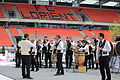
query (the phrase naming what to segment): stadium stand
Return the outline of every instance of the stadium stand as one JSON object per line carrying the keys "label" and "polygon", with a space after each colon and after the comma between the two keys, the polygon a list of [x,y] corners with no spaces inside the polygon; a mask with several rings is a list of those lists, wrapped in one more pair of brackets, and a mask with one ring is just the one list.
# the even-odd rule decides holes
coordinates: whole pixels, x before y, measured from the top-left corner
{"label": "stadium stand", "polygon": [[21,18],[29,18],[30,19],[32,17],[30,13],[30,11],[35,11],[35,10],[34,6],[26,4],[25,5],[21,4],[17,4],[16,7],[18,10],[20,14]]}
{"label": "stadium stand", "polygon": [[18,27],[9,27],[10,33],[11,31],[12,36],[20,36],[20,35],[16,28]]}
{"label": "stadium stand", "polygon": [[[90,9],[86,8],[83,8],[84,12],[89,16],[89,18],[93,20],[93,22],[103,22],[114,23],[114,21],[118,21],[119,19],[119,18],[115,12],[115,10],[111,10],[99,9],[92,9],[88,8]],[[113,16],[110,16],[111,15]]]}
{"label": "stadium stand", "polygon": [[[74,21],[78,21],[78,20],[74,14],[69,10],[70,9],[66,7],[66,8],[54,6],[55,7],[51,6],[43,6],[45,5],[40,6],[28,5],[17,4],[16,6],[19,12],[23,19],[24,18],[28,18],[37,19],[41,19],[45,20],[43,19],[47,20],[45,19],[49,20],[53,19],[51,20],[63,20]],[[25,7],[27,8],[24,8]]]}
{"label": "stadium stand", "polygon": [[4,27],[0,27],[0,46],[11,46],[12,44],[12,43]]}
{"label": "stadium stand", "polygon": [[[49,28],[41,28],[27,27],[19,27],[20,30],[21,29],[25,35],[25,33],[32,35],[30,36],[33,40],[36,36],[37,33],[37,38],[40,39],[41,39],[45,36],[48,36],[49,39],[54,39],[54,36],[57,35],[61,35],[63,40],[65,40],[67,36],[72,36],[74,40],[79,40],[84,36],[78,31],[81,30],[89,37],[93,37],[96,36],[89,32],[91,31],[98,36],[98,35],[100,32],[104,33],[106,37],[104,38],[106,39],[110,41],[111,41],[110,31],[106,30],[96,30],[82,29],[63,29]],[[2,36],[4,37],[0,37],[0,46],[11,46],[12,44],[12,43],[4,27],[0,27],[0,36]],[[21,36],[16,28],[18,28],[18,27],[10,27],[7,29],[9,29],[12,36]]]}
{"label": "stadium stand", "polygon": [[[114,21],[119,21],[119,15],[120,11],[118,10],[114,10],[98,9],[86,8],[72,7],[54,6],[37,5],[27,4],[16,4],[4,3],[0,3],[0,18],[4,18],[7,19],[8,17],[5,18],[6,14],[7,14],[6,11],[12,11],[16,13],[17,11],[15,10],[18,10],[19,14],[21,21],[25,19],[32,20],[38,19],[36,20],[46,20],[63,21],[71,21],[82,22],[81,19],[78,19],[81,14],[84,14],[94,22],[108,23],[109,26],[109,23],[114,23]],[[38,37],[43,37],[45,35],[49,35],[49,38],[53,38],[55,34],[56,35],[62,35],[65,40],[66,35],[67,36],[73,36],[76,40],[80,40],[78,39],[83,36],[79,31],[80,30],[81,30],[89,37],[93,37],[96,35],[93,34],[98,35],[98,33],[102,32],[104,33],[106,37],[104,38],[106,39],[110,41],[111,41],[110,31],[106,30],[91,30],[93,32],[94,34],[90,32],[90,29],[85,29],[81,28],[77,29],[67,29],[49,28],[44,28],[26,27],[20,27],[23,32],[23,33],[27,33],[33,35],[37,34],[40,36]],[[1,37],[0,36],[0,46],[10,46],[12,45],[11,40],[10,40],[8,35],[4,27],[0,27],[0,34],[2,37]],[[8,27],[12,36],[21,36],[17,29],[15,28],[19,28],[16,26],[14,27]],[[9,20],[12,21],[11,17],[9,17]],[[3,38],[1,38],[4,37],[5,37],[4,41]],[[26,23],[25,21],[22,22]],[[10,14],[6,15],[9,16],[9,15]],[[19,24],[19,19],[18,22]],[[16,18],[15,16],[14,18]],[[37,21],[36,23],[38,23]],[[111,15],[113,16],[110,16]]]}
{"label": "stadium stand", "polygon": [[111,41],[112,39],[111,32],[108,30],[91,30],[98,36],[99,33],[104,33],[105,37],[106,40]]}
{"label": "stadium stand", "polygon": [[14,4],[10,4],[4,3],[4,6],[6,10],[10,11],[14,11],[14,8],[11,6]]}
{"label": "stadium stand", "polygon": [[80,31],[79,33],[77,29],[63,29],[49,28],[33,28],[29,27],[31,28],[26,27],[22,27],[22,31],[25,33],[31,34],[35,34],[35,33],[37,30],[37,34],[42,34],[55,35],[80,35],[81,37]]}
{"label": "stadium stand", "polygon": [[93,35],[92,32],[91,34],[89,29],[82,29],[83,32],[89,37],[94,37],[96,35]]}
{"label": "stadium stand", "polygon": [[4,13],[1,5],[0,7],[0,18],[5,18]]}
{"label": "stadium stand", "polygon": [[[56,6],[50,6],[40,5],[24,4],[14,4],[4,3],[0,3],[1,4],[3,4],[5,9],[9,11],[13,11],[14,7],[13,9],[13,5],[17,7],[15,8],[17,8],[22,19],[35,19],[50,20],[56,20],[71,21],[78,21],[81,19],[77,19],[79,18],[69,9],[73,9],[77,15],[79,14],[83,14],[84,11],[84,15],[85,13],[90,19],[91,20],[94,22],[101,22],[114,23],[114,22],[119,20],[119,15],[115,12],[117,11],[119,14],[119,10],[114,10],[100,9],[83,8],[74,7],[70,7]],[[3,18],[4,18],[4,14],[2,10],[3,10],[1,5],[0,8],[0,17]],[[82,10],[83,12],[80,11]],[[113,16],[110,16],[111,15]]]}

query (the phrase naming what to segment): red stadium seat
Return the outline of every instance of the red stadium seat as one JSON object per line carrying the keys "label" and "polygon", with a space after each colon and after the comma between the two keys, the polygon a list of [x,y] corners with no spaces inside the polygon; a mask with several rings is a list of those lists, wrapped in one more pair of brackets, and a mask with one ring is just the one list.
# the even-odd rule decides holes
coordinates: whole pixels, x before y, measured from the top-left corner
{"label": "red stadium seat", "polygon": [[48,28],[33,28],[29,27],[31,28],[27,27],[23,27],[22,30],[24,33],[32,34],[36,34],[36,30],[37,32],[37,34],[52,35],[77,35],[81,36],[80,31],[79,33],[77,29],[62,29]]}
{"label": "red stadium seat", "polygon": [[89,29],[82,29],[83,32],[89,37],[93,37],[95,36],[91,33],[90,33]]}
{"label": "red stadium seat", "polygon": [[89,17],[92,21],[97,22],[106,22],[110,23],[108,22],[113,23],[114,21],[118,21],[119,19],[119,18],[115,12],[115,10],[111,10],[99,9],[93,9],[83,8],[83,10]]}
{"label": "red stadium seat", "polygon": [[4,27],[0,27],[0,46],[11,46],[12,44],[12,43]]}
{"label": "red stadium seat", "polygon": [[12,6],[13,4],[4,3],[4,6],[6,10],[10,11],[14,11],[14,8]]}
{"label": "red stadium seat", "polygon": [[5,18],[4,13],[1,5],[0,7],[0,18]]}
{"label": "red stadium seat", "polygon": [[105,37],[106,40],[111,41],[112,39],[111,32],[108,30],[92,30],[98,37],[99,33],[104,33]]}
{"label": "red stadium seat", "polygon": [[11,31],[12,36],[20,36],[20,35],[16,28],[18,27],[9,27],[10,33]]}

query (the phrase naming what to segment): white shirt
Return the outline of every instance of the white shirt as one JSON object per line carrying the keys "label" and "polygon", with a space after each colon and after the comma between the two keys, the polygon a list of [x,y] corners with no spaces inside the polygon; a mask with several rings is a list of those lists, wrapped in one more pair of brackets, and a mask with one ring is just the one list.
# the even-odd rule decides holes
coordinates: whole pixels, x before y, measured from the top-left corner
{"label": "white shirt", "polygon": [[43,47],[42,43],[37,44],[41,47],[40,49],[41,51]]}
{"label": "white shirt", "polygon": [[49,42],[48,41],[46,45],[48,50],[48,44],[50,43],[51,49],[49,50],[53,50],[54,48],[55,42],[51,42],[52,43]]}
{"label": "white shirt", "polygon": [[[70,41],[71,45],[71,47],[74,47],[75,46],[75,42],[74,41]],[[64,44],[65,49],[67,49],[67,41],[65,41]]]}
{"label": "white shirt", "polygon": [[[61,50],[61,53],[63,53],[64,47],[63,41],[58,40],[57,43],[58,41],[59,43],[58,47],[57,45],[57,50]],[[59,41],[60,41],[61,42],[59,42]]]}
{"label": "white shirt", "polygon": [[48,43],[47,39],[46,41],[45,39],[46,43],[44,45],[43,41],[44,43],[44,40],[42,40],[42,46],[45,47],[43,46],[47,47]]}
{"label": "white shirt", "polygon": [[87,51],[89,56],[89,45],[86,44],[84,48],[80,48],[79,51],[85,50],[86,53]]}
{"label": "white shirt", "polygon": [[25,40],[21,40],[18,44],[18,45],[21,49],[21,55],[30,55],[29,52],[31,47],[36,48],[36,41],[33,42],[35,43],[30,43],[32,42],[26,39]]}
{"label": "white shirt", "polygon": [[[32,42],[28,40],[27,46],[32,47],[36,47],[36,40],[34,43],[30,43]],[[22,47],[21,44],[22,41],[21,40],[18,44],[19,47]]]}
{"label": "white shirt", "polygon": [[[110,42],[106,40],[105,44],[103,48],[103,52],[107,52],[107,54],[102,54],[102,56],[109,56],[109,53],[111,50]],[[99,47],[100,41],[97,46],[96,55],[97,61],[100,56],[100,52],[99,54],[100,50],[99,49],[98,51]],[[102,44],[104,41],[105,40],[102,40]]]}

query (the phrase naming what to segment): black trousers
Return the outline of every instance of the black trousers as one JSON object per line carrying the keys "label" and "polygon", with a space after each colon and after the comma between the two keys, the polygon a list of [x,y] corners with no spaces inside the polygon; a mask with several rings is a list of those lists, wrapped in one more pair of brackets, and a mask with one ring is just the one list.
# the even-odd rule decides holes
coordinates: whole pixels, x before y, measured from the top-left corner
{"label": "black trousers", "polygon": [[92,66],[92,70],[94,67],[94,61],[93,54],[88,55],[90,56],[90,57],[89,61],[90,60],[89,68],[91,68],[91,64]]}
{"label": "black trousers", "polygon": [[53,67],[52,66],[52,64],[51,57],[52,53],[48,52],[45,54],[45,66],[47,69],[48,65],[48,59],[49,61],[49,68]]}
{"label": "black trousers", "polygon": [[85,65],[87,69],[87,61],[89,61],[89,69],[91,64],[90,61],[90,55],[86,55],[85,58],[85,62],[84,67]]}
{"label": "black trousers", "polygon": [[87,63],[89,60],[89,69],[91,69],[91,62],[92,64],[92,68],[94,68],[94,66],[93,55],[91,54],[85,56],[85,61],[84,66],[86,66],[86,72],[87,70]]}
{"label": "black trousers", "polygon": [[66,60],[66,68],[71,68],[72,64],[73,57],[73,53],[71,49],[70,51],[69,48],[66,52],[66,58],[65,56]]}
{"label": "black trousers", "polygon": [[[26,76],[29,77],[30,76],[30,72],[31,60],[31,56],[29,55],[22,55],[22,76]],[[26,71],[25,72],[25,70],[26,70]]]}
{"label": "black trousers", "polygon": [[15,58],[16,66],[16,67],[20,67],[21,61],[21,53],[16,53],[15,57],[16,59]]}
{"label": "black trousers", "polygon": [[44,47],[42,49],[42,58],[41,58],[43,61],[43,58],[45,55],[47,51],[47,49],[48,48]]}
{"label": "black trousers", "polygon": [[[94,52],[94,57],[96,62],[96,49]],[[96,63],[96,69],[98,69],[98,63]]]}
{"label": "black trousers", "polygon": [[41,55],[41,53],[39,52],[37,52],[36,60],[37,60],[38,67],[42,68],[40,67],[42,67]]}
{"label": "black trousers", "polygon": [[32,69],[30,69],[34,71],[34,65],[36,69],[37,71],[38,69],[38,65],[36,60],[38,59],[34,58],[34,55],[31,55],[31,65]]}
{"label": "black trousers", "polygon": [[[103,56],[99,57],[99,62],[101,77],[102,75],[102,80],[107,80],[111,80],[111,75],[109,65],[110,57],[108,56]],[[106,79],[105,72],[106,70],[107,79]]]}
{"label": "black trousers", "polygon": [[64,74],[64,71],[62,63],[62,59],[63,53],[57,53],[57,70],[58,68],[57,73],[60,74]]}

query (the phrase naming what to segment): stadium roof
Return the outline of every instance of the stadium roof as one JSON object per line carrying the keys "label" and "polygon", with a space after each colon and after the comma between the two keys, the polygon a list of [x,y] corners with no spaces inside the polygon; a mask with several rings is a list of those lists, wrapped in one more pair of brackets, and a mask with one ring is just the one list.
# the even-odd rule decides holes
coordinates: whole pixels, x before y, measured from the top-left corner
{"label": "stadium roof", "polygon": [[76,0],[81,3],[79,4],[89,4],[96,5],[100,5],[100,4],[104,6],[113,6],[117,7],[120,6],[120,0]]}
{"label": "stadium roof", "polygon": [[76,3],[77,2],[79,4],[85,4],[96,5],[107,6],[111,6],[120,7],[120,0],[0,0],[0,2],[8,2],[21,3],[27,3],[33,1],[37,1],[35,2],[40,1],[49,1],[62,2],[72,3]]}

